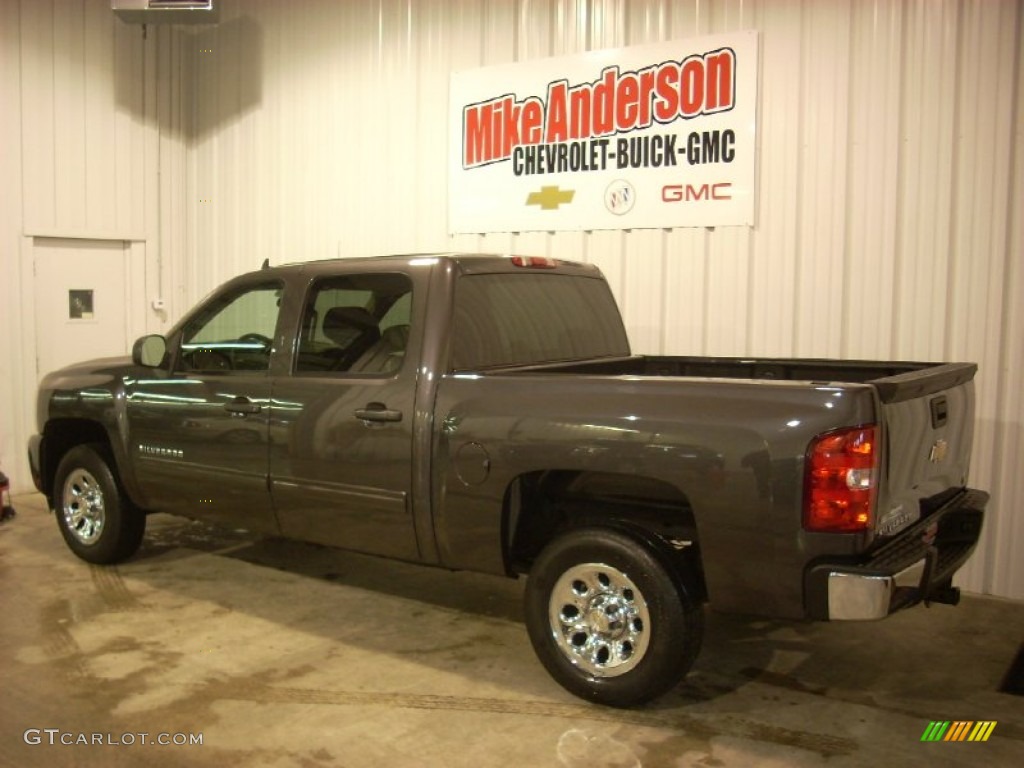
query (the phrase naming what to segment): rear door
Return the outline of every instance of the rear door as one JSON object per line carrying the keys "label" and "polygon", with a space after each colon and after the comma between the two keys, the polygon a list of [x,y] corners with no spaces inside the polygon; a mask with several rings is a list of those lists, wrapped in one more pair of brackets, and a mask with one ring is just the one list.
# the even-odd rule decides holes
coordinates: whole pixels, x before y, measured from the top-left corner
{"label": "rear door", "polygon": [[290,374],[274,378],[271,417],[270,469],[273,501],[285,536],[410,560],[419,559],[412,504],[416,378],[419,345],[413,326],[414,309],[422,297],[414,296],[412,275],[398,271],[365,272],[354,266],[349,273],[328,275],[311,280],[301,311],[295,357]]}

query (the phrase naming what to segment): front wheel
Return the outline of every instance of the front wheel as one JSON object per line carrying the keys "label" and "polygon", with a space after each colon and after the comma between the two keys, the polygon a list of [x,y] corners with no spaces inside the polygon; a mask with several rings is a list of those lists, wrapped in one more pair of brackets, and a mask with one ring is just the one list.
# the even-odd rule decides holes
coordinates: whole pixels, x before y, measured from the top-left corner
{"label": "front wheel", "polygon": [[145,529],[145,514],[134,506],[124,493],[117,479],[114,461],[108,448],[103,444],[79,445],[70,450],[59,463],[54,482],[54,506],[59,528],[69,548],[80,558],[91,563],[106,564],[119,562],[128,558],[139,548]]}
{"label": "front wheel", "polygon": [[703,631],[702,606],[687,592],[687,585],[670,570],[663,555],[625,534],[611,529],[591,528],[568,532],[553,541],[540,553],[531,570],[526,589],[526,622],[531,641],[541,662],[558,683],[575,695],[594,702],[621,707],[639,704],[661,695],[679,683],[691,667],[699,649]]}

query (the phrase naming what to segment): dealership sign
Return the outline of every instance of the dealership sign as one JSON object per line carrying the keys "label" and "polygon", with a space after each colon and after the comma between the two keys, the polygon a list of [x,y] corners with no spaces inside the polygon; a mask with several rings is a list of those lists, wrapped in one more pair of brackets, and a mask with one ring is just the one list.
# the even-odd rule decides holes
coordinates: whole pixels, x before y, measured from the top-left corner
{"label": "dealership sign", "polygon": [[450,92],[449,227],[450,233],[655,228],[754,224],[757,33],[745,32],[596,52],[453,73]]}

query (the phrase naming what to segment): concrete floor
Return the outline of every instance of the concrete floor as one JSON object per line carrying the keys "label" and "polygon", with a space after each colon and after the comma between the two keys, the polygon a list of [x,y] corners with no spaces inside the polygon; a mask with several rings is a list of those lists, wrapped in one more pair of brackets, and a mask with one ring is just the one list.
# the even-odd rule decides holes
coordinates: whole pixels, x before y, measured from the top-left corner
{"label": "concrete floor", "polygon": [[[0,528],[0,765],[11,766],[358,766],[794,766],[1024,764],[1024,698],[996,691],[1024,637],[1024,604],[969,597],[958,607],[921,607],[873,624],[812,624],[710,615],[704,650],[686,683],[656,703],[634,711],[610,710],[577,701],[550,680],[532,653],[520,615],[521,582],[434,570],[280,541],[263,541],[162,515],[151,518],[144,549],[121,567],[90,567],[68,552],[39,495],[15,498],[18,516]],[[999,723],[986,743],[921,743],[930,720],[993,720]],[[202,734],[202,746],[140,744],[165,734]],[[89,740],[95,732],[115,744],[60,744],[61,740]]]}

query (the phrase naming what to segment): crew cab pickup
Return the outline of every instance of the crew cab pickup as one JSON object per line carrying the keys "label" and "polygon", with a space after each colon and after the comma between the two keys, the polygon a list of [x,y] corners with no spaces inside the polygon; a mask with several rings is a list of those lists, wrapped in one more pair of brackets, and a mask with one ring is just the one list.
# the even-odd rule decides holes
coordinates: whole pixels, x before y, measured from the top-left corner
{"label": "crew cab pickup", "polygon": [[558,682],[578,697],[624,707],[661,695],[685,677],[699,649],[705,603],[717,610],[825,620],[878,619],[919,601],[957,602],[952,577],[977,545],[988,495],[966,486],[974,420],[974,364],[643,356],[632,354],[612,292],[596,267],[545,258],[445,254],[311,262],[263,269],[231,280],[200,303],[165,335],[140,338],[130,359],[98,360],[55,371],[40,383],[37,433],[28,446],[35,484],[49,499],[64,539],[76,555],[92,563],[118,563],[137,551],[149,512],[166,512],[417,563],[512,576],[526,575],[526,628],[541,662]]}

